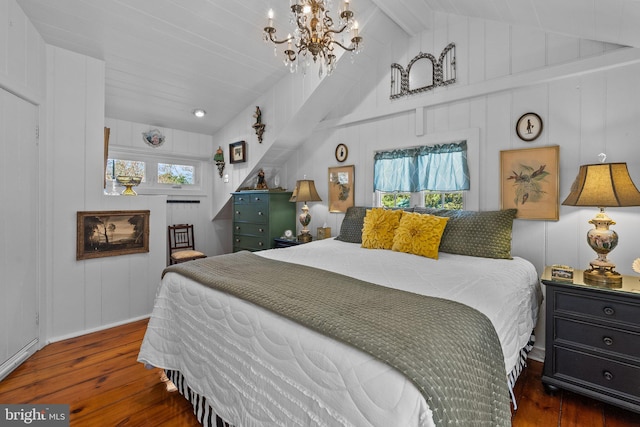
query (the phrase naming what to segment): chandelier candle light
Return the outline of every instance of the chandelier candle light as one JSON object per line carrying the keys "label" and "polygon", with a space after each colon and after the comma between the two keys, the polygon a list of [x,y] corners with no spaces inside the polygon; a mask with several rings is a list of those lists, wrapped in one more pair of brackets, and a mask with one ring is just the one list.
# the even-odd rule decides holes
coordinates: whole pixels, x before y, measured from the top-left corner
{"label": "chandelier candle light", "polygon": [[[310,56],[315,64],[320,57],[319,76],[323,76],[323,64],[329,76],[335,68],[336,58],[334,51],[336,45],[347,51],[352,52],[352,56],[360,52],[362,45],[362,38],[359,34],[358,22],[354,20],[354,12],[350,10],[349,0],[344,0],[342,9],[340,13],[339,28],[334,28],[334,21],[329,15],[328,9],[331,5],[331,0],[292,0],[291,9],[291,23],[296,25],[293,35],[289,34],[285,39],[279,40],[275,37],[276,30],[273,23],[274,15],[272,8],[268,13],[268,23],[264,30],[264,42],[272,42],[277,45],[286,43],[284,64],[288,67],[293,74],[297,69],[297,60],[301,54],[304,60],[303,65],[305,69],[310,64]],[[351,33],[350,46],[346,46],[344,42],[337,41],[333,37],[344,32]],[[275,47],[273,52],[277,54]]]}

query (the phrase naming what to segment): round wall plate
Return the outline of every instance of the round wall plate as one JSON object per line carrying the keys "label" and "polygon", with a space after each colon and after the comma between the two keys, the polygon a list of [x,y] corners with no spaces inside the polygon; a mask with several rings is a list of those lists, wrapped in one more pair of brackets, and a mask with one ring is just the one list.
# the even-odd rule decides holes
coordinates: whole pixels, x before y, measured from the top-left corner
{"label": "round wall plate", "polygon": [[535,113],[530,112],[521,116],[518,120],[516,126],[516,132],[519,138],[527,142],[530,142],[538,138],[542,131],[543,127],[543,123],[541,117]]}
{"label": "round wall plate", "polygon": [[337,145],[335,152],[335,156],[337,161],[339,162],[343,162],[347,159],[348,155],[348,149],[346,145],[342,143],[341,143]]}

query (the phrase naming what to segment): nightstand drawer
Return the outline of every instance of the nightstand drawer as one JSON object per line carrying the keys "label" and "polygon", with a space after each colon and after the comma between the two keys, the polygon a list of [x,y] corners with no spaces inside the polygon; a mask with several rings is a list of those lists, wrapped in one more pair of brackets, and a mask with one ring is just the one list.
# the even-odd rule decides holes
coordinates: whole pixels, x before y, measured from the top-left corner
{"label": "nightstand drawer", "polygon": [[640,366],[613,361],[593,355],[560,347],[554,347],[554,376],[568,377],[582,384],[588,383],[598,388],[606,388],[608,393],[616,395],[620,398],[624,398],[624,393],[636,399],[640,396]]}
{"label": "nightstand drawer", "polygon": [[555,291],[555,311],[560,311],[582,315],[586,315],[608,320],[627,323],[640,326],[640,316],[637,315],[640,311],[640,304],[629,303],[603,298],[602,296],[594,297],[582,294],[571,293],[563,291]]}
{"label": "nightstand drawer", "polygon": [[605,327],[575,320],[555,317],[555,340],[560,340],[581,345],[618,353],[623,356],[628,357],[633,357],[640,362],[640,334],[615,328]]}
{"label": "nightstand drawer", "polygon": [[234,223],[233,228],[233,232],[235,236],[239,234],[244,235],[265,236],[268,230],[266,224],[244,223],[240,222],[238,223]]}

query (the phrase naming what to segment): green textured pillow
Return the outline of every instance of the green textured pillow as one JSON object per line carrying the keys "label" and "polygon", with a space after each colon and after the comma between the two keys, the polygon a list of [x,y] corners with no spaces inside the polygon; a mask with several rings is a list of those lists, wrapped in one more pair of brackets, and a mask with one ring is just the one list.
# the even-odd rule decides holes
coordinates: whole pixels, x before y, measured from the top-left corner
{"label": "green textured pillow", "polygon": [[382,208],[373,208],[367,211],[364,221],[364,225],[362,233],[362,247],[370,249],[392,249],[395,233],[399,225],[403,212],[402,210],[389,210]]}
{"label": "green textured pillow", "polygon": [[450,218],[442,236],[439,251],[448,253],[480,257],[503,259],[512,259],[511,250],[512,228],[517,209],[511,209],[496,211],[474,211],[416,208],[415,212]]}
{"label": "green textured pillow", "polygon": [[334,239],[337,240],[352,243],[362,244],[362,233],[366,211],[369,207],[354,206],[348,208],[342,222],[339,235]]}

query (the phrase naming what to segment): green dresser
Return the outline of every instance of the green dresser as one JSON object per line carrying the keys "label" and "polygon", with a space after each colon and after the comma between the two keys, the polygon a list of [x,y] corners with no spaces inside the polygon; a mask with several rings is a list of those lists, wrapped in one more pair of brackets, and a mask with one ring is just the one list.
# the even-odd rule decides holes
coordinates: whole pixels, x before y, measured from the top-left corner
{"label": "green dresser", "polygon": [[257,251],[275,247],[275,238],[282,236],[285,230],[289,229],[295,232],[296,226],[296,203],[288,202],[293,192],[286,192],[262,190],[244,191],[232,193],[233,197],[233,252],[242,250]]}

